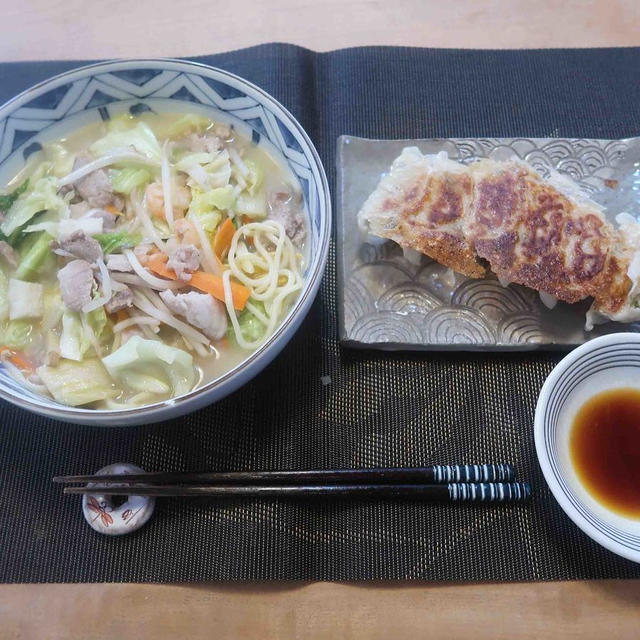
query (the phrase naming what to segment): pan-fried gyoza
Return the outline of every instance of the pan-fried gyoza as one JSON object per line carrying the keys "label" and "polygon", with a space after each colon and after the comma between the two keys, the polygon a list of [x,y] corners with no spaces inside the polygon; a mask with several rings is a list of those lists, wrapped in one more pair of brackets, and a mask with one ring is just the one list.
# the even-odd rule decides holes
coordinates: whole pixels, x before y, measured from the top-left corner
{"label": "pan-fried gyoza", "polygon": [[415,250],[468,277],[481,278],[490,270],[505,284],[513,282],[538,290],[545,301],[556,300],[572,303],[588,298],[594,299],[587,320],[587,328],[600,321],[613,320],[628,322],[640,320],[640,226],[631,216],[621,215],[617,229],[605,219],[599,207],[580,193],[576,186],[560,175],[547,182],[530,166],[520,161],[499,162],[481,159],[467,166],[450,160],[445,153],[424,156],[416,147],[405,148],[358,213],[359,226],[370,234],[395,241],[404,248]]}

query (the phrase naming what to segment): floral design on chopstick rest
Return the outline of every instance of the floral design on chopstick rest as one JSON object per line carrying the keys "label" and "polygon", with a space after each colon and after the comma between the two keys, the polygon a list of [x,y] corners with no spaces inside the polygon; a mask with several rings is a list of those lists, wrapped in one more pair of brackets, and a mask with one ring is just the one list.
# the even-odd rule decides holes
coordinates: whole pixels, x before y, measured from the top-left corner
{"label": "floral design on chopstick rest", "polygon": [[[86,521],[97,532],[109,535],[122,535],[136,530],[144,525],[152,516],[155,506],[155,498],[149,496],[127,495],[127,491],[131,489],[129,485],[124,483],[110,486],[121,486],[127,498],[124,503],[116,506],[112,495],[100,495],[100,488],[104,486],[97,483],[86,485],[96,490],[94,494],[82,494],[82,510]],[[115,463],[99,470],[95,475],[126,474],[144,473],[144,470],[137,466],[125,463]]]}
{"label": "floral design on chopstick rest", "polygon": [[[338,159],[338,191],[339,331],[341,340],[348,345],[389,349],[443,349],[522,350],[543,347],[568,347],[583,343],[586,339],[621,329],[614,323],[599,326],[589,333],[583,331],[588,302],[574,305],[559,304],[553,309],[547,308],[535,291],[515,285],[504,287],[491,275],[479,280],[466,278],[419,254],[407,257],[396,243],[362,235],[357,225],[358,210],[405,146],[416,146],[424,153],[447,152],[452,159],[467,163],[479,158],[489,158],[500,161],[516,158],[528,162],[544,176],[554,171],[566,174],[607,211],[640,215],[640,138],[622,140],[509,138],[394,140],[370,140],[343,135],[339,140]],[[622,325],[624,331],[639,331],[640,325]]]}

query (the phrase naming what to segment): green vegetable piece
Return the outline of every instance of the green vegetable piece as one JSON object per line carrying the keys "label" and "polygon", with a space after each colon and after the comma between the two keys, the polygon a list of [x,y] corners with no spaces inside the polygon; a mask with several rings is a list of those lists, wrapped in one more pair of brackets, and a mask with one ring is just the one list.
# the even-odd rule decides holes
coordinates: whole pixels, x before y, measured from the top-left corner
{"label": "green vegetable piece", "polygon": [[139,188],[149,183],[153,178],[152,174],[145,168],[127,167],[122,169],[116,169],[109,171],[109,176],[112,187],[115,192],[122,193],[126,195],[130,194],[134,189]]}
{"label": "green vegetable piece", "polygon": [[254,196],[249,195],[243,192],[239,195],[235,206],[235,210],[238,215],[245,215],[254,219],[264,219],[267,215],[267,203],[265,193],[261,191]]}
{"label": "green vegetable piece", "polygon": [[138,336],[133,336],[117,350],[101,360],[112,377],[128,390],[134,392],[152,391],[167,397],[180,395],[191,390],[198,380],[192,356],[183,350],[168,346],[158,341],[144,339]]}
{"label": "green vegetable piece", "polygon": [[56,367],[42,366],[37,369],[38,374],[55,400],[63,404],[74,406],[80,406],[114,397],[117,393],[113,382],[100,361],[94,357],[80,362],[62,359]]}
{"label": "green vegetable piece", "polygon": [[4,195],[0,195],[0,211],[6,212],[10,208],[20,195],[22,195],[27,189],[29,185],[29,179],[26,179],[23,183],[12,192]]}
{"label": "green vegetable piece", "polygon": [[92,237],[97,240],[105,254],[115,253],[127,248],[132,248],[141,242],[142,238],[141,234],[135,233],[131,233],[124,231],[119,232],[96,234]]}
{"label": "green vegetable piece", "polygon": [[0,332],[0,344],[10,348],[23,350],[30,342],[33,329],[33,325],[29,322],[25,320],[13,320],[4,325]]}
{"label": "green vegetable piece", "polygon": [[179,171],[189,174],[190,178],[187,181],[187,185],[192,188],[204,188],[206,186],[212,189],[224,187],[228,186],[231,175],[231,165],[229,155],[227,150],[223,150],[213,154],[203,152],[189,153],[182,155],[176,163],[175,168]]}
{"label": "green vegetable piece", "polygon": [[100,307],[86,314],[87,322],[97,338],[101,338],[108,323],[108,319],[104,307]]}
{"label": "green vegetable piece", "polygon": [[35,280],[46,264],[47,258],[54,259],[50,247],[51,236],[45,232],[40,232],[30,244],[27,250],[23,251],[22,255],[14,276],[17,280]]}
{"label": "green vegetable piece", "polygon": [[114,128],[103,137],[99,139],[90,146],[90,151],[97,156],[103,156],[113,152],[118,149],[133,147],[139,153],[154,161],[160,162],[162,155],[161,147],[152,130],[146,123],[139,121],[134,127],[126,129]]}
{"label": "green vegetable piece", "polygon": [[[248,341],[253,342],[264,336],[265,331],[265,327],[248,308],[238,314],[238,322],[243,338]],[[264,304],[258,301],[252,301],[255,307],[264,314],[266,315]],[[235,341],[235,333],[230,323],[227,332],[227,337]]]}
{"label": "green vegetable piece", "polygon": [[9,316],[9,300],[8,296],[9,280],[7,276],[4,271],[0,268],[0,321],[6,321]]}
{"label": "green vegetable piece", "polygon": [[67,211],[68,206],[64,199],[57,194],[57,178],[50,176],[45,176],[34,182],[33,189],[26,193],[22,193],[11,205],[7,212],[3,221],[0,225],[0,229],[5,236],[10,236],[13,232],[26,224],[40,211],[51,210],[60,213]]}
{"label": "green vegetable piece", "polygon": [[221,210],[227,210],[233,206],[235,199],[233,187],[229,186],[212,189],[206,192],[195,189],[192,190],[192,198],[189,209],[189,213],[193,213],[199,215],[214,209]]}
{"label": "green vegetable piece", "polygon": [[43,150],[45,157],[51,164],[51,173],[60,179],[70,173],[73,169],[74,159],[75,155],[67,150],[64,145],[58,142],[43,144]]}
{"label": "green vegetable piece", "polygon": [[249,175],[246,179],[247,185],[247,190],[250,196],[254,196],[256,192],[262,185],[264,178],[264,173],[261,167],[255,162],[247,158],[244,162],[249,171]]}
{"label": "green vegetable piece", "polygon": [[172,138],[184,135],[188,133],[201,133],[211,125],[211,121],[206,117],[193,114],[185,114],[177,120],[171,123],[161,137],[167,137]]}

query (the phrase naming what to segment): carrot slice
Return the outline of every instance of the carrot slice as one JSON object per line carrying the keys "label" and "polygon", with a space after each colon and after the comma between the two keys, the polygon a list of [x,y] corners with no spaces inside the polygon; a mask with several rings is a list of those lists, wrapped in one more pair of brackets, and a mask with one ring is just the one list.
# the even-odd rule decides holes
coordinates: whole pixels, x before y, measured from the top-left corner
{"label": "carrot slice", "polygon": [[116,312],[116,317],[118,322],[121,322],[128,319],[130,315],[123,309],[121,309]]}
{"label": "carrot slice", "polygon": [[[222,278],[219,276],[200,271],[196,271],[191,274],[191,279],[185,283],[191,286],[211,295],[215,298],[224,302],[225,299]],[[167,256],[159,253],[148,257],[147,266],[149,270],[160,276],[173,280],[177,279],[175,272],[166,266]],[[231,292],[234,309],[243,310],[250,295],[250,289],[240,284],[230,281]]]}
{"label": "carrot slice", "polygon": [[23,371],[33,372],[34,368],[32,364],[27,360],[19,353],[5,346],[0,346],[0,352],[8,351],[10,355],[8,360],[13,364],[19,369]]}
{"label": "carrot slice", "polygon": [[[201,271],[193,272],[189,284],[205,292],[222,301],[225,300],[223,282],[221,277]],[[250,289],[240,284],[230,281],[231,294],[233,305],[236,310],[243,310],[251,293]]]}
{"label": "carrot slice", "polygon": [[216,255],[221,258],[229,249],[231,242],[236,230],[233,224],[229,218],[227,218],[218,229],[215,236],[213,244],[213,250]]}
{"label": "carrot slice", "polygon": [[105,211],[106,211],[116,216],[118,216],[122,215],[122,212],[112,205],[107,205],[104,207]]}

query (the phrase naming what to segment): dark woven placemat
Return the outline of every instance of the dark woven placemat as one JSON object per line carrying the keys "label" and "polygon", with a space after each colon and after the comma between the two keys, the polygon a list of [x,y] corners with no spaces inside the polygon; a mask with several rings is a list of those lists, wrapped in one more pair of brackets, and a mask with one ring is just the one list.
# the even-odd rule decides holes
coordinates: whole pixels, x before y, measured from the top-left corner
{"label": "dark woven placemat", "polygon": [[[559,509],[545,485],[535,458],[532,426],[537,393],[559,354],[405,354],[342,350],[336,342],[335,252],[332,246],[322,291],[302,328],[276,361],[247,387],[214,406],[170,423],[112,430],[63,424],[34,416],[6,404],[0,405],[0,581],[166,581],[285,579],[359,580],[364,579],[508,580],[640,577],[640,567],[606,552],[580,532]],[[320,54],[285,45],[268,45],[199,59],[240,74],[269,91],[297,116],[317,145],[333,186],[335,139],[342,133],[375,138],[457,136],[557,136],[614,138],[637,135],[640,123],[640,53],[639,49],[492,52],[382,48],[353,49]],[[144,529],[124,538],[107,538],[92,531],[83,520],[78,498],[65,498],[49,478],[62,473],[91,472],[113,461],[131,461],[149,470],[324,468],[511,460],[534,487],[534,497],[530,505],[477,508],[404,502],[248,501],[160,501],[154,518]],[[0,64],[0,97],[2,101],[34,83],[78,63]],[[320,376],[330,376],[331,384],[323,386]]]}

